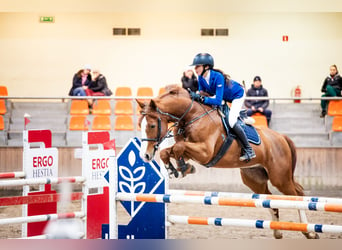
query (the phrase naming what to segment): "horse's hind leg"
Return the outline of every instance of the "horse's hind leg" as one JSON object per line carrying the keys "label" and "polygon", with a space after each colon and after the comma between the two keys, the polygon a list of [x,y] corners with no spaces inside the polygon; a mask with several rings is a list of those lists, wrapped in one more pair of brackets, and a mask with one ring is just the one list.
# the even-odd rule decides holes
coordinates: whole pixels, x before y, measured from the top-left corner
{"label": "horse's hind leg", "polygon": [[[268,175],[266,171],[263,167],[259,166],[261,167],[247,168],[241,168],[240,171],[243,183],[251,189],[254,193],[261,194],[271,194],[271,193],[268,188]],[[272,217],[272,220],[277,221],[279,221],[279,209],[269,209],[270,212]],[[280,239],[282,238],[282,234],[280,230],[274,230],[273,234],[276,239]]]}

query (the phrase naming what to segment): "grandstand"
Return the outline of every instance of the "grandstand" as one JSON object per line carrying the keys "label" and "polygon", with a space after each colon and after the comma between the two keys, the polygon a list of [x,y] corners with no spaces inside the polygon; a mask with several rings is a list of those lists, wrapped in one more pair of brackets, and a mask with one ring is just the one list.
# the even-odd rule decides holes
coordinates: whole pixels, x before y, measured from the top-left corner
{"label": "grandstand", "polygon": [[[63,99],[36,100],[22,101],[14,99],[10,99],[6,101],[7,112],[2,116],[3,128],[0,135],[0,146],[22,147],[22,132],[24,128],[24,114],[30,114],[30,121],[27,125],[27,129],[51,129],[53,133],[53,145],[59,147],[77,147],[81,146],[81,133],[85,130],[108,130],[117,139],[117,146],[122,147],[130,137],[139,136],[140,132],[137,124],[138,116],[138,108],[133,96],[115,96],[108,99],[96,101],[93,111],[90,113],[85,99],[85,106],[79,107],[73,104],[81,100]],[[270,105],[273,112],[272,119],[269,128],[289,136],[295,143],[297,147],[305,148],[338,147],[342,146],[342,133],[337,124],[339,120],[340,116],[327,115],[326,118],[320,118],[320,105],[316,102],[312,102],[298,103],[279,101],[273,98]],[[256,126],[260,125],[257,120]]]}

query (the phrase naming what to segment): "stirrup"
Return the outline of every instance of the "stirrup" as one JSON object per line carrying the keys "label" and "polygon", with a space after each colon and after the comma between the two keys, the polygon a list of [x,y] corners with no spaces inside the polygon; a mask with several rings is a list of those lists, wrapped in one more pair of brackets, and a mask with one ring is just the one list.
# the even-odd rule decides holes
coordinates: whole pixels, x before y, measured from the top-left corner
{"label": "stirrup", "polygon": [[239,158],[240,161],[244,161],[248,162],[252,159],[256,157],[256,155],[254,151],[252,152],[250,153],[252,154],[250,154],[246,152],[241,156]]}

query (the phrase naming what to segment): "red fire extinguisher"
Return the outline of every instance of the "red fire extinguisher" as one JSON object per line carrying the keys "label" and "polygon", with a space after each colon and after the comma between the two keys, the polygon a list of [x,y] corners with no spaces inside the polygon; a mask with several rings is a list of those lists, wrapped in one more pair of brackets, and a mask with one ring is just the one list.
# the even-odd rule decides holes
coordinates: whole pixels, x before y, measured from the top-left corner
{"label": "red fire extinguisher", "polygon": [[[294,97],[301,97],[301,91],[302,93],[301,88],[298,84],[294,90]],[[294,99],[294,103],[299,103],[302,101],[299,99]]]}

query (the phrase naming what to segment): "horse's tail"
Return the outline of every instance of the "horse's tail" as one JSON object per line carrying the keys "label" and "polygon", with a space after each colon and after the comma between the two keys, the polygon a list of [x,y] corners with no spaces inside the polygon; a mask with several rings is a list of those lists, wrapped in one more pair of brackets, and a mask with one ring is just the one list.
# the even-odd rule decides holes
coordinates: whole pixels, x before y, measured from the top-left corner
{"label": "horse's tail", "polygon": [[304,194],[303,187],[298,183],[294,180],[294,172],[296,167],[297,157],[296,149],[295,145],[291,139],[288,136],[284,135],[283,135],[289,146],[291,151],[292,165],[292,176],[296,191],[298,196],[304,196]]}

